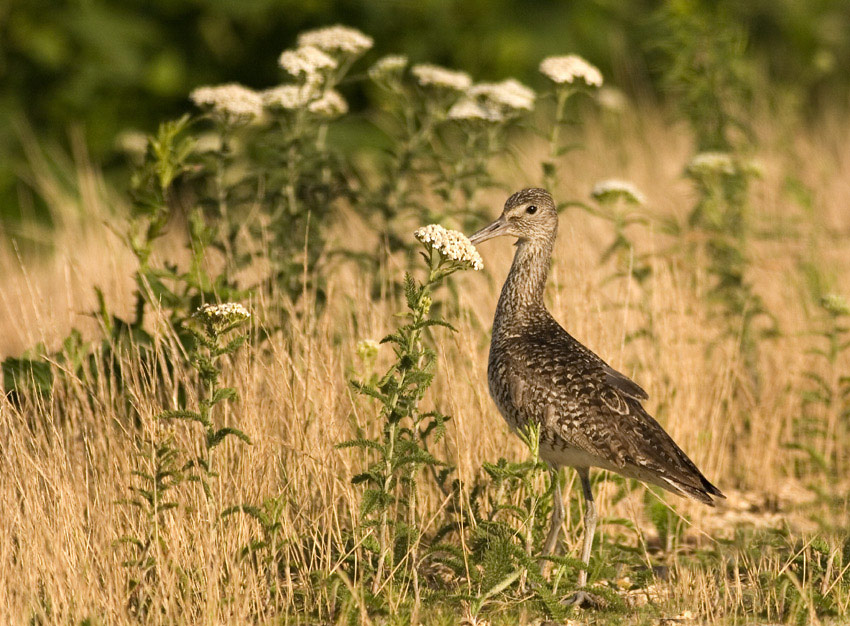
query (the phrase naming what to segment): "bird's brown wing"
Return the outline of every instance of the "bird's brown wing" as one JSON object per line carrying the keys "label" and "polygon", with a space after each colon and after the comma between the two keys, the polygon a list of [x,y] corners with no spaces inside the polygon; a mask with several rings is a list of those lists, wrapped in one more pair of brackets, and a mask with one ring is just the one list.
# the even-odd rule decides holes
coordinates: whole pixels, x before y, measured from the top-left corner
{"label": "bird's brown wing", "polygon": [[511,399],[517,408],[522,406],[530,419],[541,422],[550,422],[547,435],[558,438],[562,445],[580,449],[606,461],[627,475],[631,474],[675,492],[688,495],[708,504],[712,503],[711,495],[723,497],[721,492],[705,478],[696,466],[653,417],[644,410],[640,401],[648,396],[641,387],[609,366],[601,359],[570,336],[558,326],[545,335],[527,335],[515,340],[520,343],[504,351],[512,356],[506,365],[514,382],[512,389],[522,389],[522,393]]}
{"label": "bird's brown wing", "polygon": [[636,400],[647,400],[649,396],[643,388],[632,380],[621,373],[615,370],[603,361],[602,368],[605,377],[605,381],[609,386],[618,390],[627,396]]}
{"label": "bird's brown wing", "polygon": [[639,473],[647,472],[657,478],[651,482],[670,490],[685,494],[713,506],[712,496],[724,497],[720,490],[711,483],[706,478],[693,462],[654,418],[648,414],[637,400],[627,399],[628,412],[620,415],[614,421],[617,434],[612,434],[620,443],[624,459],[628,465],[640,471]]}

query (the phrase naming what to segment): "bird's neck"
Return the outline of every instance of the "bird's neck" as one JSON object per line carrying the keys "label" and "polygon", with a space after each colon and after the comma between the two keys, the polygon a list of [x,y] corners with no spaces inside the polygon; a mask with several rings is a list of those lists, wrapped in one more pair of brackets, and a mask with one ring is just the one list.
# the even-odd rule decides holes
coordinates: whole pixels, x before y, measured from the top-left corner
{"label": "bird's neck", "polygon": [[497,308],[494,334],[498,331],[502,321],[509,321],[524,317],[535,311],[545,311],[543,296],[549,271],[553,244],[553,240],[542,241],[520,240],[518,244],[512,266],[502,290]]}

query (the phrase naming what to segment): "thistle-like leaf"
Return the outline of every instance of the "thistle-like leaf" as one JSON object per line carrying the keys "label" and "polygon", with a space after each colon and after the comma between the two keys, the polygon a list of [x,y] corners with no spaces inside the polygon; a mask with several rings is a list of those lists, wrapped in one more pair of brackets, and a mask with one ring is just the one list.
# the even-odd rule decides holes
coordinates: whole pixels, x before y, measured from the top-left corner
{"label": "thistle-like leaf", "polygon": [[228,436],[234,436],[243,441],[249,445],[253,445],[249,437],[239,429],[232,427],[224,427],[207,436],[207,447],[211,449],[217,446]]}
{"label": "thistle-like leaf", "polygon": [[389,494],[377,489],[368,489],[364,491],[361,507],[361,516],[365,518],[373,512],[377,510],[381,510],[387,506],[392,502],[392,498]]}
{"label": "thistle-like leaf", "polygon": [[248,335],[241,335],[236,337],[230,341],[222,348],[215,351],[219,355],[231,354],[244,344],[248,340]]}
{"label": "thistle-like leaf", "polygon": [[457,329],[450,323],[440,319],[429,319],[413,324],[412,327],[414,330],[418,330],[434,326],[440,326],[445,327],[449,329],[454,332],[457,332]]}
{"label": "thistle-like leaf", "polygon": [[379,451],[382,455],[385,454],[386,447],[377,442],[369,439],[361,438],[349,440],[334,445],[335,449],[345,449],[354,447],[361,448],[367,448]]}
{"label": "thistle-like leaf", "polygon": [[210,405],[214,405],[224,400],[233,400],[238,398],[238,394],[235,388],[227,387],[223,387],[225,388],[220,388],[215,391],[211,400],[210,401]]}
{"label": "thistle-like leaf", "polygon": [[419,290],[415,280],[409,272],[406,272],[404,278],[404,289],[407,305],[409,309],[414,310],[419,298]]}
{"label": "thistle-like leaf", "polygon": [[208,421],[203,418],[200,413],[188,410],[167,410],[157,415],[155,419],[178,419],[196,421],[206,426],[209,425]]}

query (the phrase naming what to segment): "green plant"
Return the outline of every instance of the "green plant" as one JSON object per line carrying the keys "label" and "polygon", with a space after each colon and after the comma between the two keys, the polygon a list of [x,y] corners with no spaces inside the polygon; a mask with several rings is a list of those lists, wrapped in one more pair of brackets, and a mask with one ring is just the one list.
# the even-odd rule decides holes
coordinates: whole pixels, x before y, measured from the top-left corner
{"label": "green plant", "polygon": [[786,447],[803,451],[810,466],[837,476],[846,472],[850,460],[839,444],[850,432],[850,376],[844,373],[842,361],[850,349],[850,328],[848,324],[850,309],[845,298],[840,293],[815,293],[819,328],[812,332],[818,344],[808,349],[808,353],[816,357],[812,367],[804,372],[807,386],[800,390],[801,414],[795,421],[794,438]]}
{"label": "green plant", "polygon": [[421,283],[408,273],[405,278],[405,300],[408,310],[401,315],[407,321],[381,341],[394,347],[395,362],[377,382],[351,381],[359,393],[378,401],[381,435],[379,439],[359,438],[339,444],[338,448],[356,448],[368,453],[372,458],[365,470],[352,479],[353,484],[364,484],[360,514],[364,548],[372,553],[371,586],[373,595],[393,579],[409,579],[414,591],[414,614],[419,611],[420,595],[419,575],[422,520],[417,502],[419,477],[423,468],[444,465],[428,449],[428,441],[443,436],[447,416],[437,410],[424,412],[418,407],[434,377],[437,354],[425,345],[425,332],[436,325],[454,330],[449,323],[434,315],[432,295],[441,282],[458,270],[482,268],[481,259],[474,247],[459,233],[431,225],[415,232],[424,249],[422,254],[427,270],[427,277]]}
{"label": "green plant", "polygon": [[[530,595],[550,617],[556,619],[565,617],[566,609],[560,602],[559,588],[566,577],[585,565],[581,562],[567,557],[549,556],[542,562],[554,566],[546,580],[542,573],[550,568],[537,561],[548,528],[549,517],[553,505],[552,490],[561,488],[558,473],[552,471],[541,459],[539,453],[540,426],[533,424],[518,433],[528,449],[528,457],[521,461],[509,461],[501,457],[497,463],[484,463],[483,468],[491,482],[486,489],[478,490],[481,495],[487,494],[485,506],[477,506],[473,509],[479,513],[478,519],[472,521],[469,559],[473,567],[467,567],[475,593],[468,598],[473,615],[478,615],[486,603],[497,598],[516,602],[523,595]],[[546,475],[551,477],[547,484]]]}
{"label": "green plant", "polygon": [[187,465],[180,460],[180,452],[175,444],[173,435],[161,433],[155,423],[151,440],[138,442],[138,467],[131,472],[139,484],[130,486],[131,497],[120,502],[134,507],[144,518],[140,535],[123,535],[116,543],[131,546],[132,555],[121,563],[131,572],[128,584],[128,609],[139,618],[144,618],[150,613],[156,597],[155,586],[162,575],[161,568],[175,568],[184,578],[181,566],[170,558],[168,545],[163,536],[163,527],[169,523],[168,512],[179,507],[179,503],[170,492],[187,480],[185,472]]}
{"label": "green plant", "polygon": [[[198,410],[178,409],[166,410],[156,416],[150,425],[149,439],[139,441],[139,468],[131,472],[137,483],[129,488],[134,496],[122,502],[136,508],[144,517],[141,536],[123,535],[118,542],[131,546],[135,554],[123,564],[132,571],[129,585],[131,610],[142,617],[148,613],[155,598],[154,586],[161,576],[160,567],[173,568],[187,584],[192,575],[170,557],[167,543],[163,539],[163,526],[172,521],[168,513],[181,505],[173,490],[187,483],[199,483],[211,507],[216,508],[220,505],[209,481],[219,476],[214,465],[212,451],[228,437],[235,437],[249,444],[251,439],[235,426],[221,426],[214,409],[223,402],[234,400],[238,395],[234,388],[220,386],[221,358],[234,353],[247,339],[247,334],[240,334],[224,343],[225,336],[245,323],[250,315],[241,305],[232,304],[206,305],[195,313],[201,329],[189,328],[196,342],[190,362],[197,372],[202,391]],[[202,454],[196,455],[179,445],[172,429],[165,428],[164,424],[174,420],[184,420],[200,424],[203,429]]]}
{"label": "green plant", "polygon": [[208,479],[218,476],[213,466],[212,451],[228,437],[233,436],[251,445],[251,441],[245,433],[233,426],[221,426],[214,413],[216,406],[224,402],[235,400],[239,396],[234,388],[220,386],[221,367],[219,362],[222,357],[235,353],[248,339],[248,334],[240,334],[224,342],[226,335],[241,326],[249,319],[250,315],[241,304],[228,303],[217,305],[205,305],[198,309],[195,315],[202,325],[202,330],[188,327],[197,342],[189,361],[196,370],[203,390],[197,411],[181,409],[170,410],[160,414],[159,419],[176,419],[193,421],[200,424],[204,430],[203,440],[205,453],[192,461],[192,467],[197,472],[194,479],[200,482],[208,498],[213,497]]}
{"label": "green plant", "polygon": [[[535,93],[514,79],[494,83],[474,84],[468,74],[426,64],[414,65],[410,71],[413,81],[407,76],[407,57],[392,55],[379,60],[370,70],[369,76],[378,89],[380,111],[375,117],[375,124],[391,142],[384,158],[377,162],[381,176],[368,193],[365,205],[371,217],[379,216],[378,226],[390,252],[411,248],[411,244],[398,234],[412,215],[430,220],[452,219],[467,227],[481,215],[475,199],[481,191],[496,185],[489,171],[493,157],[507,150],[509,133],[534,106]],[[426,197],[435,192],[443,201],[435,212]]]}
{"label": "green plant", "polygon": [[[543,186],[557,196],[558,191],[558,160],[570,151],[578,147],[574,144],[564,144],[561,135],[563,129],[571,123],[567,109],[569,101],[576,95],[601,86],[603,82],[602,75],[597,68],[578,56],[570,55],[561,57],[550,57],[542,60],[539,70],[554,84],[553,96],[555,101],[552,125],[548,134],[548,157],[543,163]],[[559,211],[574,203],[560,202],[557,207]]]}
{"label": "green plant", "polygon": [[[748,123],[748,111],[756,81],[751,60],[745,55],[746,38],[741,28],[732,21],[725,7],[709,5],[695,0],[671,0],[659,11],[658,18],[665,33],[655,44],[669,60],[665,73],[665,82],[677,99],[680,114],[690,125],[695,136],[697,152],[684,170],[697,192],[697,201],[689,216],[688,226],[703,235],[701,248],[708,259],[708,270],[715,280],[709,294],[727,320],[728,334],[736,339],[753,383],[758,386],[757,364],[759,340],[776,334],[775,318],[769,312],[747,277],[749,263],[748,250],[752,227],[749,208],[749,186],[760,170],[749,158],[755,143],[755,136]],[[767,328],[758,324],[758,319],[767,320]],[[692,245],[690,253],[697,252]]]}

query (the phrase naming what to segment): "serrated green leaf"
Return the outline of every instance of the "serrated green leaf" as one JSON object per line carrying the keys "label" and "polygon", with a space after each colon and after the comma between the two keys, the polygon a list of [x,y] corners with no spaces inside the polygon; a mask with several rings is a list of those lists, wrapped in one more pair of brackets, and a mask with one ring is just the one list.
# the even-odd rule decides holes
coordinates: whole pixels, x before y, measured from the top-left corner
{"label": "serrated green leaf", "polygon": [[224,427],[207,436],[207,442],[208,448],[212,449],[221,443],[227,436],[234,436],[248,444],[249,445],[253,445],[249,437],[239,429],[232,427]]}
{"label": "serrated green leaf", "polygon": [[157,415],[155,419],[176,419],[196,421],[204,425],[208,425],[208,420],[205,420],[198,412],[187,410],[167,410]]}
{"label": "serrated green leaf", "polygon": [[355,447],[357,448],[372,449],[379,451],[382,455],[385,454],[385,446],[373,440],[362,438],[349,440],[334,445],[335,449],[345,449]]}
{"label": "serrated green leaf", "polygon": [[215,391],[211,400],[210,399],[210,404],[213,405],[218,403],[224,400],[234,400],[238,398],[238,394],[235,388],[225,387],[224,388],[220,388]]}

